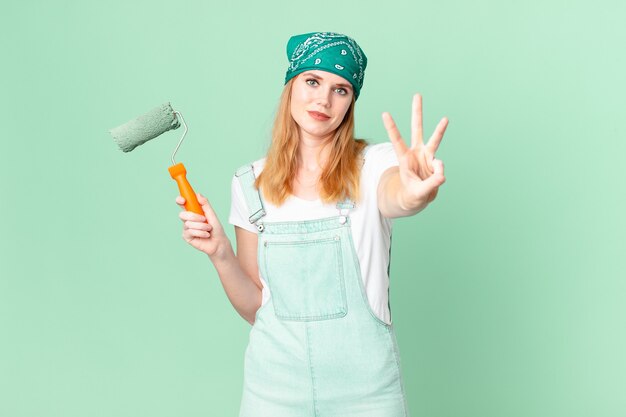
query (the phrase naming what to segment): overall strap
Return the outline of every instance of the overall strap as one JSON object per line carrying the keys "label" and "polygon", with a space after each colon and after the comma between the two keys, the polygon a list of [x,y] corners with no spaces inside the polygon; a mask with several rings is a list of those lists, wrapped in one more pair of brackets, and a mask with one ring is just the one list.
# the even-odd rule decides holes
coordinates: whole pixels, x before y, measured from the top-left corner
{"label": "overall strap", "polygon": [[343,210],[347,209],[348,210],[352,209],[355,207],[355,203],[351,201],[348,197],[341,202],[338,202],[336,206],[338,210]]}
{"label": "overall strap", "polygon": [[[250,223],[255,224],[264,216],[266,215],[260,195],[259,191],[254,186],[255,178],[253,168],[251,164],[240,167],[236,172],[235,175],[239,181],[248,207],[250,216],[249,219]],[[257,225],[258,229],[262,225]]]}
{"label": "overall strap", "polygon": [[347,221],[347,217],[349,213],[349,211],[355,207],[355,203],[353,201],[346,197],[343,201],[337,203],[336,207],[339,211],[340,216],[339,220],[341,224],[343,224]]}

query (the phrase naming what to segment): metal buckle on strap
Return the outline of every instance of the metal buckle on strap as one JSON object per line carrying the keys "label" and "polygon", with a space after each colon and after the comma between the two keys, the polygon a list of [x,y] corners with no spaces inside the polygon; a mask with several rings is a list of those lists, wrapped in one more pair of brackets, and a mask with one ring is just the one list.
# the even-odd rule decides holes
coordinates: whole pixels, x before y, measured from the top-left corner
{"label": "metal buckle on strap", "polygon": [[347,217],[351,209],[355,207],[355,204],[350,200],[346,200],[343,202],[338,203],[336,207],[339,211],[340,214],[339,221],[340,224],[345,224],[347,221]]}
{"label": "metal buckle on strap", "polygon": [[355,203],[348,199],[345,200],[337,203],[336,208],[339,209],[352,209],[355,207]]}
{"label": "metal buckle on strap", "polygon": [[255,223],[261,218],[266,215],[264,208],[261,208],[255,213],[251,216],[249,218],[249,222],[254,224]]}

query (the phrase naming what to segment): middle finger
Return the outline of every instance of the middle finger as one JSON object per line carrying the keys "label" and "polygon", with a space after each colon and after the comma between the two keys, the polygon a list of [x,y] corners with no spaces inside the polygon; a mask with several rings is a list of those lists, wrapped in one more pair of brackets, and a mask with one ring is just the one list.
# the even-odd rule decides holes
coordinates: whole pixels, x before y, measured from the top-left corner
{"label": "middle finger", "polygon": [[420,145],[423,145],[423,137],[422,104],[422,98],[420,94],[416,93],[413,98],[412,107],[411,130],[411,147],[414,148]]}
{"label": "middle finger", "polygon": [[185,229],[194,229],[199,230],[210,231],[212,230],[212,226],[210,224],[202,222],[185,221],[184,224]]}

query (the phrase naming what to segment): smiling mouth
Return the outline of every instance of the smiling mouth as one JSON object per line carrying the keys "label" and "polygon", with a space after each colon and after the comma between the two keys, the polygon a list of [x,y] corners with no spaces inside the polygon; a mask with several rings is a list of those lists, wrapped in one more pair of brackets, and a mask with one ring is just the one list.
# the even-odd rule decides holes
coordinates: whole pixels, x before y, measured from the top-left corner
{"label": "smiling mouth", "polygon": [[330,116],[325,115],[325,114],[313,111],[308,111],[309,115],[313,118],[317,120],[324,121],[330,119]]}

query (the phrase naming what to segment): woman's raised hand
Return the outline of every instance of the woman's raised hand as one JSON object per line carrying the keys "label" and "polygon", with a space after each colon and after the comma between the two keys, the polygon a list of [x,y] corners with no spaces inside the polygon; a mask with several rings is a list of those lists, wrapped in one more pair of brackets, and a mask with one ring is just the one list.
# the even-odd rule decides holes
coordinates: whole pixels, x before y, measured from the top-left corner
{"label": "woman's raised hand", "polygon": [[184,205],[186,200],[181,196],[177,196],[176,203],[184,210],[179,213],[179,217],[183,222],[183,231],[182,236],[184,240],[192,246],[210,256],[217,254],[221,249],[230,244],[218,219],[207,199],[197,192],[196,196],[205,214],[204,216],[185,210]]}
{"label": "woman's raised hand", "polygon": [[404,200],[409,203],[423,201],[431,202],[436,196],[439,186],[445,182],[444,171],[442,160],[435,159],[435,154],[442,139],[448,123],[448,118],[442,118],[426,145],[423,141],[422,106],[422,98],[420,94],[415,94],[413,98],[411,126],[411,144],[410,148],[405,144],[391,115],[385,111],[382,116],[384,124],[399,161],[399,172],[404,194]]}

